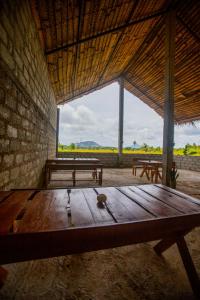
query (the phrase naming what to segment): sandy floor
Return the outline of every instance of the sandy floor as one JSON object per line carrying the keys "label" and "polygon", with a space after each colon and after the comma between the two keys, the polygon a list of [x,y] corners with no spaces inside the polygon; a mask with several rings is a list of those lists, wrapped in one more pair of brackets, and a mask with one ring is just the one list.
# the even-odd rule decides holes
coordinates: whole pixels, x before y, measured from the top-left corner
{"label": "sandy floor", "polygon": [[[0,299],[14,299],[18,300],[25,299],[29,300],[34,299],[97,300],[128,300],[133,299],[137,300],[142,299],[154,300],[159,299],[194,299],[191,289],[176,247],[175,245],[166,251],[163,258],[158,257],[152,248],[154,242],[100,251],[63,257],[6,265],[5,268],[10,271],[5,285],[0,291]],[[147,180],[131,176],[131,169],[105,169],[104,176],[103,185],[107,186],[139,184],[147,183]],[[194,195],[200,199],[200,173],[181,170],[177,189],[188,193]],[[200,277],[200,227],[191,233],[186,238],[198,273]],[[66,182],[52,182],[52,186],[58,183],[66,186]],[[81,182],[81,186],[88,186],[89,182]],[[54,178],[60,179],[57,173]]]}

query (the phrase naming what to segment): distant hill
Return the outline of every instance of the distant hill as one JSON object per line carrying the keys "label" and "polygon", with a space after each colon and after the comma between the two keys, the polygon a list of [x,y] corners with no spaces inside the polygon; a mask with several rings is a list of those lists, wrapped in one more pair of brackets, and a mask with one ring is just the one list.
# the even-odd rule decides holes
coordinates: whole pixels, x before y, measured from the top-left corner
{"label": "distant hill", "polygon": [[133,144],[129,147],[132,149],[138,149],[142,147],[136,143],[137,144]]}
{"label": "distant hill", "polygon": [[82,141],[84,142],[77,143],[75,144],[77,148],[88,148],[86,149],[92,148],[96,148],[101,147],[99,144],[93,141]]}

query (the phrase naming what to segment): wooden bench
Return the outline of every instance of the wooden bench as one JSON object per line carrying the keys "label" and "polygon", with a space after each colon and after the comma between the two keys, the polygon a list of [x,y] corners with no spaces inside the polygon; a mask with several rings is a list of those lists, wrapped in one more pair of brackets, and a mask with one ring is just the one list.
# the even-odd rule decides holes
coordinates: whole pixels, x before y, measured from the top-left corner
{"label": "wooden bench", "polygon": [[[74,163],[74,161],[71,163],[67,162],[61,163],[62,162],[56,163],[46,163],[45,170],[45,186],[47,189],[51,178],[51,173],[54,171],[64,171],[66,170],[71,171],[72,175],[73,186],[75,187],[76,185],[77,177],[76,179],[77,171],[88,171],[92,170],[93,181],[94,179],[99,183],[97,184],[102,185],[103,167],[103,165],[97,162],[93,163],[79,162]],[[89,179],[85,180],[88,181],[88,180]]]}
{"label": "wooden bench", "polygon": [[[196,199],[185,194],[161,185],[148,185],[119,187],[75,189],[40,190],[32,190],[14,191],[0,203],[0,265],[23,261],[99,250],[157,240],[161,240],[154,248],[159,256],[172,245],[176,243],[193,290],[196,295],[200,297],[200,288],[199,279],[185,241],[184,236],[194,228],[200,225],[200,200]],[[104,193],[107,197],[106,205],[101,206],[97,205],[97,195]]]}
{"label": "wooden bench", "polygon": [[143,169],[143,164],[139,162],[139,160],[134,158],[132,161],[132,173],[135,177],[137,174],[137,170],[139,169]]}

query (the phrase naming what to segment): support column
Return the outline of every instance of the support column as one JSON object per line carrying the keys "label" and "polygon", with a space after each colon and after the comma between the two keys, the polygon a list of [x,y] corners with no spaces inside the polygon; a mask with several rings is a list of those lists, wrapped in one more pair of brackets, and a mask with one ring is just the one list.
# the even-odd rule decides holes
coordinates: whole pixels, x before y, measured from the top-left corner
{"label": "support column", "polygon": [[165,23],[166,28],[165,47],[165,65],[164,98],[164,118],[163,141],[163,177],[162,181],[164,185],[170,186],[171,180],[171,174],[173,159],[174,135],[174,72],[175,50],[175,30],[176,22],[175,11],[170,11],[166,16],[166,25]]}
{"label": "support column", "polygon": [[118,150],[119,166],[122,162],[122,158],[123,144],[123,130],[124,112],[124,79],[122,78],[120,78],[119,83],[119,124],[118,141]]}
{"label": "support column", "polygon": [[56,157],[58,157],[58,151],[59,137],[59,127],[60,113],[60,108],[57,108],[57,118],[56,133]]}

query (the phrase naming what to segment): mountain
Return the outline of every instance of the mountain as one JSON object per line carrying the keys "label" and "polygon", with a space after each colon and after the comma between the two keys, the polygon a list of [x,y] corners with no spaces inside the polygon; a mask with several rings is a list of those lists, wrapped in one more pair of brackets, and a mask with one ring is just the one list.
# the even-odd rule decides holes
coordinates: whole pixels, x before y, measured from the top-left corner
{"label": "mountain", "polygon": [[101,147],[99,144],[93,141],[84,141],[82,142],[74,144],[77,146],[75,147],[82,148],[88,148],[86,149],[91,148],[96,148]]}
{"label": "mountain", "polygon": [[130,147],[133,149],[138,149],[142,147],[136,143],[134,145],[133,143]]}

